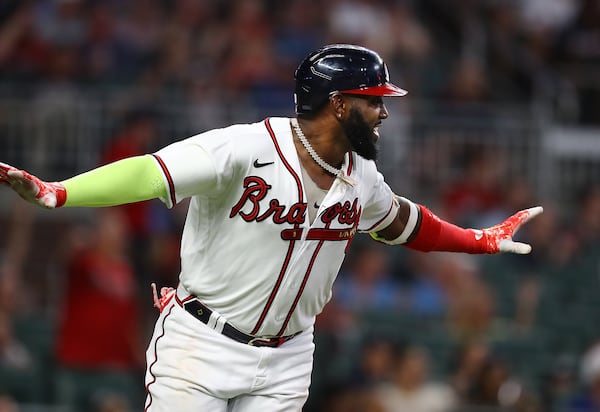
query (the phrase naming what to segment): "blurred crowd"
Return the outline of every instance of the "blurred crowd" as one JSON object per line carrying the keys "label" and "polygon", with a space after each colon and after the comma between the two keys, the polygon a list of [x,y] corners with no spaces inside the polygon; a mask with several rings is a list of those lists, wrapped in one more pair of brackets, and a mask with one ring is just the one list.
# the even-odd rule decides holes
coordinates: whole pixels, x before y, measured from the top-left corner
{"label": "blurred crowd", "polygon": [[316,0],[292,0],[283,2],[271,0],[133,0],[125,2],[113,0],[4,0],[0,6],[0,78],[6,83],[29,86],[46,82],[70,82],[102,88],[118,88],[141,99],[151,99],[162,93],[178,95],[195,105],[207,100],[224,103],[241,99],[262,112],[291,110],[292,73],[301,58],[320,45],[336,42],[357,43],[378,50],[388,63],[392,78],[417,98],[434,98],[462,103],[544,101],[570,121],[598,124],[599,91],[596,70],[600,57],[600,7],[596,0],[341,0],[323,2]]}
{"label": "blurred crowd", "polygon": [[[407,88],[412,96],[470,108],[466,113],[479,117],[496,104],[542,104],[561,121],[584,125],[600,123],[600,0],[292,0],[288,1],[258,0],[7,0],[0,2],[0,95],[20,94],[37,98],[36,103],[52,106],[56,90],[94,91],[114,96],[124,118],[111,129],[97,158],[98,165],[157,149],[162,124],[151,109],[154,101],[168,95],[196,109],[187,116],[208,115],[214,105],[242,104],[258,116],[293,114],[293,72],[303,55],[321,45],[334,42],[357,43],[377,50],[387,61],[394,83]],[[529,256],[473,256],[438,253],[426,254],[380,245],[358,235],[334,289],[334,297],[317,321],[314,379],[306,412],[455,412],[508,410],[518,412],[600,412],[600,224],[600,185],[580,188],[572,211],[539,196],[526,177],[502,174],[502,156],[483,147],[461,160],[455,180],[435,190],[430,206],[445,219],[470,227],[486,227],[525,207],[542,204],[546,212],[518,234],[535,248]],[[70,215],[57,211],[57,219],[42,218],[19,200],[0,221],[4,233],[0,240],[0,412],[16,412],[31,404],[55,405],[65,411],[125,412],[139,410],[143,400],[143,356],[156,314],[151,307],[149,282],[172,287],[177,280],[179,237],[186,209],[185,203],[168,212],[159,201]]]}

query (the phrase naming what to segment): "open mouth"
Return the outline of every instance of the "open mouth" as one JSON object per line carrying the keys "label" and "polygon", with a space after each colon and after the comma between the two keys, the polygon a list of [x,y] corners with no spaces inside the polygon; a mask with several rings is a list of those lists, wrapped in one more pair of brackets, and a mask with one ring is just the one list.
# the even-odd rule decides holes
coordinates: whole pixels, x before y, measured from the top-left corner
{"label": "open mouth", "polygon": [[378,139],[379,137],[379,127],[381,123],[377,123],[373,128],[373,134],[375,137],[375,139]]}

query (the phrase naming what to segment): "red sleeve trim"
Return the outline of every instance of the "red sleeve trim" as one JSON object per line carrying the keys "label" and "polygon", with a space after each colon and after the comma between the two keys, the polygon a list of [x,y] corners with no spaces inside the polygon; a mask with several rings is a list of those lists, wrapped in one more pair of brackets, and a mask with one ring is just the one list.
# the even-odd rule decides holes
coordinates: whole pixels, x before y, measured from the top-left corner
{"label": "red sleeve trim", "polygon": [[169,195],[171,202],[172,206],[176,206],[176,200],[174,184],[172,177],[166,166],[164,162],[158,155],[154,154],[151,155],[157,160],[157,161],[161,167],[162,171],[166,178],[168,183]]}

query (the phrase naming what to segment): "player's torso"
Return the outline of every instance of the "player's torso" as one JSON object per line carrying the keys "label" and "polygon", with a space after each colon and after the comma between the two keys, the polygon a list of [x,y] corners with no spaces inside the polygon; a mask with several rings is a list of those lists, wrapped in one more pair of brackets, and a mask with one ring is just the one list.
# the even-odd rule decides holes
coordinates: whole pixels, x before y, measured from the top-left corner
{"label": "player's torso", "polygon": [[309,326],[330,298],[332,284],[338,272],[348,246],[357,230],[365,197],[359,171],[355,169],[356,156],[348,156],[343,167],[351,179],[336,179],[321,204],[312,226],[308,220],[307,201],[299,161],[293,141],[288,119],[273,118],[247,127],[260,129],[239,137],[238,153],[246,153],[238,163],[231,185],[223,196],[216,198],[196,197],[192,199],[184,233],[182,249],[182,284],[208,306],[216,310],[233,324],[247,333],[263,335],[291,334]]}

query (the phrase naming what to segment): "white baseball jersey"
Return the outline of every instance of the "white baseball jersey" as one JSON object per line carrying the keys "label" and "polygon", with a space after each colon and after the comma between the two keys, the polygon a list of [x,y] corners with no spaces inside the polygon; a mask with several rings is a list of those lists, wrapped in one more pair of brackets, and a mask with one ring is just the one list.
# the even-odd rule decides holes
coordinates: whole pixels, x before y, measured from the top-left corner
{"label": "white baseball jersey", "polygon": [[331,289],[350,242],[357,231],[377,231],[389,225],[398,211],[392,192],[372,161],[368,161],[353,153],[346,155],[343,166],[344,176],[336,179],[321,204],[314,222],[309,224],[306,195],[299,158],[294,144],[290,118],[270,118],[258,123],[232,126],[206,132],[175,143],[157,152],[155,156],[163,171],[169,190],[169,199],[163,199],[169,207],[187,197],[192,197],[182,237],[180,282],[183,287],[241,331],[258,336],[286,336],[309,328],[331,297]]}

